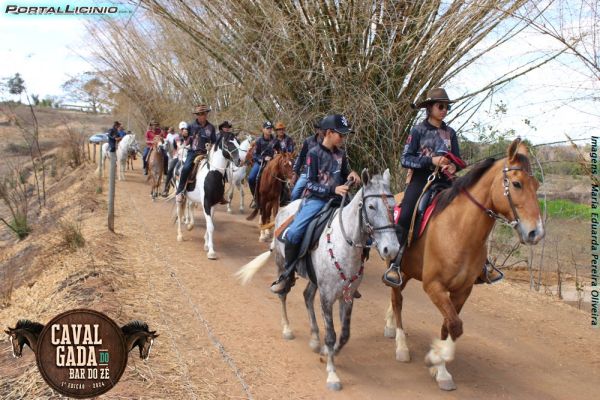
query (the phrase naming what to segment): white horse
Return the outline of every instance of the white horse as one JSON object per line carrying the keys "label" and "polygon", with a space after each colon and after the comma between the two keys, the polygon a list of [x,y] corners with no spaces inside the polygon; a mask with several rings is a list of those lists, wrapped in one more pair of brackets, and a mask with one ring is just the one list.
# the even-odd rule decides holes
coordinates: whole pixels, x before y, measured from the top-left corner
{"label": "white horse", "polygon": [[[237,166],[230,163],[227,174],[229,185],[229,192],[227,197],[229,202],[227,205],[227,212],[232,214],[231,204],[236,187],[240,194],[240,205],[239,209],[242,214],[244,211],[244,198],[243,183],[246,176],[247,166],[244,164]],[[245,160],[249,148],[250,148],[253,138],[249,135],[239,144],[238,151],[240,160]]]}
{"label": "white horse", "polygon": [[[396,257],[400,247],[395,233],[393,217],[393,196],[390,191],[390,175],[388,169],[381,175],[369,176],[367,171],[363,169],[362,176],[363,186],[348,205],[337,210],[330,225],[320,237],[317,248],[310,253],[318,287],[310,279],[304,293],[304,297],[311,325],[311,337],[309,345],[313,351],[318,351],[320,346],[319,330],[316,320],[314,308],[314,299],[318,288],[320,296],[321,309],[326,331],[325,344],[321,352],[327,356],[327,387],[332,390],[340,390],[342,386],[334,364],[334,358],[350,338],[350,325],[354,294],[361,282],[363,275],[363,249],[371,239],[381,257],[388,260]],[[271,250],[262,254],[239,270],[237,275],[243,283],[248,282],[257,271],[266,264],[270,257],[274,253],[279,275],[283,270],[284,260],[284,244],[274,238],[271,245]],[[276,218],[276,228],[280,227],[290,216],[297,213],[302,200],[296,200],[280,210]],[[283,339],[293,339],[294,335],[288,321],[286,303],[287,294],[279,295],[282,305]],[[333,322],[333,304],[339,300],[340,304],[340,317],[342,321],[341,334],[337,343]]]}
{"label": "white horse", "polygon": [[[207,253],[208,259],[217,259],[213,241],[214,225],[213,221],[214,215],[214,207],[222,197],[224,193],[224,175],[231,161],[236,165],[239,165],[240,161],[238,150],[239,144],[232,134],[223,136],[211,150],[209,156],[209,163],[205,159],[198,169],[196,176],[196,184],[194,190],[186,192],[185,200],[177,204],[177,240],[182,241],[181,223],[184,217],[184,212],[186,204],[197,203],[201,205],[203,210],[206,223],[206,231],[204,237],[204,249]],[[188,208],[189,217],[188,226],[188,231],[194,223],[193,214],[189,205]]]}
{"label": "white horse", "polygon": [[116,150],[117,160],[119,167],[118,180],[125,180],[125,176],[126,164],[131,150],[135,150],[139,146],[134,134],[128,134],[123,137],[119,142]]}

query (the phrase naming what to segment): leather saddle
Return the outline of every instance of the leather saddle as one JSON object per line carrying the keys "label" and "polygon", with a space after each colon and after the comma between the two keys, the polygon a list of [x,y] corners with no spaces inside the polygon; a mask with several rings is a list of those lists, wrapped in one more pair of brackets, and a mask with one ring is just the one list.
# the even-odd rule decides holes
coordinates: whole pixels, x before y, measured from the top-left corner
{"label": "leather saddle", "polygon": [[[318,247],[319,240],[325,229],[330,223],[340,205],[335,199],[332,199],[316,214],[308,225],[301,243],[298,257],[296,261],[296,272],[305,279],[309,279],[316,285],[317,281],[310,253]],[[294,215],[285,221],[282,227],[284,232],[276,236],[280,242],[285,242],[284,237],[286,228],[292,223]]]}
{"label": "leather saddle", "polygon": [[[411,241],[412,242],[421,237],[428,223],[437,203],[437,197],[441,191],[451,186],[451,184],[447,182],[442,181],[433,183],[429,189],[423,194],[413,213],[416,213],[415,221]],[[394,220],[397,225],[400,215],[401,205],[397,204],[394,209]]]}
{"label": "leather saddle", "polygon": [[186,188],[187,191],[192,191],[195,189],[196,181],[196,177],[198,170],[203,163],[202,162],[202,161],[207,158],[205,154],[200,154],[195,157],[195,158],[193,162],[193,166],[191,171],[189,175],[188,176]]}

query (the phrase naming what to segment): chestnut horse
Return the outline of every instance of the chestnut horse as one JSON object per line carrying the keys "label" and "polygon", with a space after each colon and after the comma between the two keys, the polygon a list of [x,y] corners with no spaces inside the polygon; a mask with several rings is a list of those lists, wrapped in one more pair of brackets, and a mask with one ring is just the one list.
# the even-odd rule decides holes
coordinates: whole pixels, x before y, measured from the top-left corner
{"label": "chestnut horse", "polygon": [[393,336],[392,329],[395,316],[396,360],[404,362],[411,361],[401,317],[403,300],[402,291],[409,280],[413,278],[422,281],[424,290],[442,314],[441,340],[435,340],[424,360],[441,390],[455,390],[456,386],[445,364],[454,359],[456,341],[463,333],[462,322],[458,315],[471,292],[474,283],[480,274],[487,256],[486,241],[497,219],[514,227],[522,244],[537,244],[545,234],[536,193],[540,184],[532,174],[527,149],[518,138],[508,148],[506,158],[500,160],[488,159],[477,164],[466,175],[455,180],[451,188],[445,190],[440,194],[433,216],[422,236],[407,249],[402,260],[401,271],[403,282],[400,288],[393,288],[391,295],[392,310],[388,309],[386,320],[386,336]]}
{"label": "chestnut horse", "polygon": [[255,209],[251,215],[246,220],[253,220],[260,211],[261,217],[260,236],[259,241],[266,242],[270,240],[270,230],[274,225],[274,221],[271,221],[271,216],[277,215],[279,209],[280,197],[285,185],[288,185],[291,178],[292,180],[294,153],[281,153],[275,155],[273,159],[267,163],[261,176],[258,191],[256,197],[259,208]]}
{"label": "chestnut horse", "polygon": [[147,180],[151,180],[151,194],[153,201],[158,197],[162,179],[164,172],[164,155],[163,151],[165,142],[163,138],[159,136],[155,136],[153,142],[152,148],[148,157],[148,176]]}

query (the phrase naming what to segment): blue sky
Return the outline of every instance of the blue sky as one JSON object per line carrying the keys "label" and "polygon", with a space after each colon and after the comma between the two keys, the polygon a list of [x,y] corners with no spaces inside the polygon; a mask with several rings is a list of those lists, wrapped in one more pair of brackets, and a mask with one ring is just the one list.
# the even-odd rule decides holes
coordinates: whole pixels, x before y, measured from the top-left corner
{"label": "blue sky", "polygon": [[[572,102],[568,100],[575,96],[589,96],[600,89],[600,84],[589,76],[574,58],[565,56],[513,82],[496,92],[492,101],[478,112],[477,120],[484,122],[489,122],[501,130],[513,128],[522,136],[536,143],[565,140],[565,132],[575,139],[589,137],[593,134],[599,134],[600,111],[596,111],[599,102],[587,101]],[[17,72],[21,73],[30,93],[39,94],[42,99],[48,95],[62,95],[61,86],[71,76],[93,69],[79,56],[89,54],[85,38],[87,34],[84,23],[89,17],[39,17],[5,16],[4,11],[7,1],[1,0],[0,29],[1,46],[0,51],[0,78],[12,76]],[[473,67],[452,81],[447,88],[451,97],[458,97],[480,86],[502,71],[510,70],[525,60],[556,48],[556,44],[552,39],[527,31],[507,43],[503,48],[483,58]],[[489,118],[485,111],[492,111],[494,103],[502,101],[507,105],[508,114],[500,120]],[[535,130],[522,123],[525,118],[529,119]],[[70,3],[76,5],[90,5],[83,0]],[[30,0],[18,2],[22,4],[35,3]],[[459,126],[460,118],[453,124]]]}

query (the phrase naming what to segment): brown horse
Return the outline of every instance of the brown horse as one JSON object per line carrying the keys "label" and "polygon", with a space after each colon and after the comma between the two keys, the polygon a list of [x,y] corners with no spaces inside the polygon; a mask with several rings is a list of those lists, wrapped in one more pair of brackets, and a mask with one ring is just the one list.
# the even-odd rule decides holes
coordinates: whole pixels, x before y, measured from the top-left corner
{"label": "brown horse", "polygon": [[18,358],[22,357],[22,351],[25,344],[27,344],[34,353],[36,352],[38,338],[45,325],[25,319],[18,321],[14,329],[9,327],[4,331],[9,337],[12,345],[13,357]]}
{"label": "brown horse", "polygon": [[163,150],[164,146],[164,139],[160,136],[155,136],[153,142],[152,148],[148,157],[148,166],[149,172],[147,180],[151,180],[151,194],[153,201],[158,197],[161,184],[162,177],[164,173],[164,154]]}
{"label": "brown horse", "polygon": [[243,165],[250,166],[252,166],[253,162],[253,158],[255,150],[256,144],[256,140],[254,140],[251,145],[246,154],[246,156],[243,161]]}
{"label": "brown horse", "polygon": [[256,200],[259,205],[247,219],[252,221],[260,211],[261,217],[260,236],[259,241],[266,242],[270,240],[270,230],[274,225],[274,220],[271,222],[271,216],[275,216],[279,209],[280,197],[285,185],[288,185],[293,173],[293,165],[294,153],[282,153],[276,155],[272,160],[268,162],[262,173],[259,184],[258,193],[256,193]]}
{"label": "brown horse", "polygon": [[155,339],[160,335],[154,331],[150,331],[148,325],[144,322],[135,320],[137,321],[132,321],[120,328],[125,338],[127,349],[129,353],[134,348],[138,346],[140,358],[146,361],[149,357],[151,348]]}
{"label": "brown horse", "polygon": [[431,220],[423,235],[406,250],[401,267],[403,282],[400,288],[392,288],[391,307],[386,318],[386,336],[392,326],[395,316],[396,359],[405,363],[411,360],[402,323],[401,315],[403,302],[402,291],[409,280],[413,278],[422,281],[424,290],[443,316],[440,340],[435,340],[424,360],[442,390],[456,390],[452,377],[448,372],[445,364],[453,360],[455,353],[455,342],[463,333],[462,322],[458,315],[467,299],[487,257],[486,242],[496,220],[509,223],[517,232],[522,244],[537,244],[545,235],[536,193],[539,185],[531,170],[527,149],[517,138],[508,148],[507,157],[500,160],[488,159],[476,164],[470,172],[456,180],[451,187],[441,193]]}

